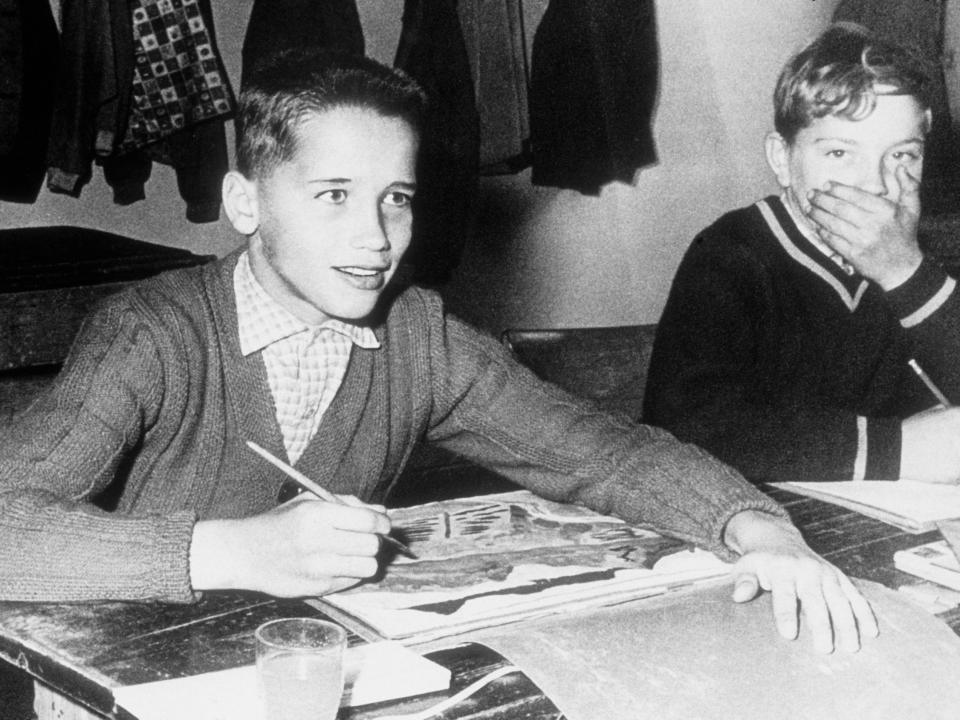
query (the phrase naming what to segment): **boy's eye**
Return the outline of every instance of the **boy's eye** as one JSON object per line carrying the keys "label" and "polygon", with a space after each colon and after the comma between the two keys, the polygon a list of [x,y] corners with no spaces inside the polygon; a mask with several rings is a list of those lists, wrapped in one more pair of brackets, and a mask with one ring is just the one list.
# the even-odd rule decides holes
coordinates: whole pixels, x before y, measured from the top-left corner
{"label": "boy's eye", "polygon": [[412,202],[412,196],[406,193],[397,191],[394,191],[389,193],[385,196],[384,201],[386,204],[398,207],[406,207]]}
{"label": "boy's eye", "polygon": [[327,190],[318,193],[315,197],[334,204],[342,204],[347,198],[347,192],[342,189],[337,188],[333,189]]}
{"label": "boy's eye", "polygon": [[828,150],[827,155],[830,157],[836,158],[840,158],[845,157],[847,153],[846,150],[839,149]]}
{"label": "boy's eye", "polygon": [[913,161],[919,159],[919,154],[915,152],[911,151],[897,151],[892,154],[892,159],[899,161]]}

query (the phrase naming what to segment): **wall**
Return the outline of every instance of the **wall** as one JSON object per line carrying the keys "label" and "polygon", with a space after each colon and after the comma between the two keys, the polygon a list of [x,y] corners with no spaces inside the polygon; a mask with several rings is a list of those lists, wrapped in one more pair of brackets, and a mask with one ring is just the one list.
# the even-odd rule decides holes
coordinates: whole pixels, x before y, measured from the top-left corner
{"label": "wall", "polygon": [[661,51],[661,87],[654,128],[660,163],[639,171],[633,186],[616,183],[605,187],[599,198],[584,197],[575,192],[532,187],[528,175],[485,183],[480,236],[473,242],[448,292],[450,305],[462,315],[495,331],[508,327],[553,327],[631,324],[658,320],[677,264],[695,234],[722,213],[776,190],[763,157],[762,141],[772,122],[771,98],[774,82],[784,60],[827,24],[836,2],[813,0],[662,0],[657,6]]}
{"label": "wall", "polygon": [[[569,191],[532,187],[528,174],[483,180],[480,223],[453,280],[444,291],[452,309],[495,332],[507,327],[597,326],[653,322],[659,317],[675,267],[694,234],[726,209],[747,203],[773,188],[762,155],[762,139],[769,126],[771,89],[780,64],[798,45],[825,25],[837,0],[662,0],[657,6],[662,65],[661,91],[654,124],[660,162],[639,172],[633,185],[611,184],[596,198]],[[126,207],[116,206],[98,171],[79,199],[44,192],[33,206],[0,202],[0,227],[70,224],[95,227],[204,253],[224,254],[237,245],[239,239],[225,221],[197,226],[185,220],[172,169],[155,163],[145,201]],[[403,0],[358,0],[369,54],[389,63],[396,45]],[[218,44],[231,78],[239,78],[240,49],[252,0],[213,0]]]}

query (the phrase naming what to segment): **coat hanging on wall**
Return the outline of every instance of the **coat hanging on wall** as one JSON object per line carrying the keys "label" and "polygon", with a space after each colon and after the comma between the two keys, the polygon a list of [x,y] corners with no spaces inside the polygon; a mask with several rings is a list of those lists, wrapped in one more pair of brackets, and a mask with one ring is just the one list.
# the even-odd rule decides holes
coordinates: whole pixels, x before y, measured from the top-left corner
{"label": "coat hanging on wall", "polygon": [[284,49],[296,47],[317,47],[364,55],[365,44],[358,11],[354,0],[254,0],[245,34],[242,52],[242,64],[244,71],[263,58]]}
{"label": "coat hanging on wall", "polygon": [[659,63],[654,0],[552,0],[535,33],[532,57],[530,111],[531,140],[533,156],[532,179],[535,184],[575,189],[588,194],[598,194],[601,186],[611,181],[632,182],[637,169],[657,161],[651,125],[658,87]]}
{"label": "coat hanging on wall", "polygon": [[479,170],[482,175],[509,174],[529,166],[529,62],[525,32],[525,9],[538,3],[529,0],[457,0],[457,10],[475,91],[476,109],[478,113],[480,142],[479,155]]}
{"label": "coat hanging on wall", "polygon": [[52,110],[53,90],[59,47],[59,37],[49,3],[35,0],[0,0],[0,201],[32,203],[36,200],[45,175],[45,158]]}
{"label": "coat hanging on wall", "polygon": [[232,92],[216,47],[210,0],[63,0],[62,7],[62,51],[48,159],[47,187],[52,191],[78,196],[91,175],[94,160],[103,167],[117,204],[128,204],[142,199],[153,160],[175,167],[180,194],[187,203],[186,217],[195,223],[218,220],[221,179],[228,167],[224,121],[235,109]]}
{"label": "coat hanging on wall", "polygon": [[431,106],[421,146],[418,170],[418,190],[414,200],[414,238],[407,256],[413,271],[413,279],[423,284],[438,284],[446,281],[457,264],[466,238],[471,230],[475,213],[480,139],[479,122],[469,61],[459,22],[455,0],[406,0],[404,7],[402,26],[395,64],[418,81],[430,96]]}

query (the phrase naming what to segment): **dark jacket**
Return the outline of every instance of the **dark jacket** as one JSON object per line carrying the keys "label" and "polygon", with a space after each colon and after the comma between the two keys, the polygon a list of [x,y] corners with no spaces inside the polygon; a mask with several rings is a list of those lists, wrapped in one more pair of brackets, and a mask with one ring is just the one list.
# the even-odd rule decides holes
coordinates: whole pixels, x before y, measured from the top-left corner
{"label": "dark jacket", "polygon": [[[59,66],[54,114],[47,158],[47,188],[77,197],[91,177],[94,161],[104,166],[105,178],[114,190],[114,201],[124,205],[142,199],[152,160],[171,165],[177,171],[178,188],[187,205],[186,217],[195,222],[207,222],[219,219],[220,182],[228,167],[224,119],[232,109],[232,94],[225,114],[198,123],[188,122],[182,130],[144,142],[124,145],[133,108],[143,101],[143,89],[134,87],[136,61],[149,62],[145,48],[134,43],[132,12],[155,3],[159,0],[64,0],[61,8],[63,28],[61,61]],[[198,6],[212,43],[218,66],[209,0],[198,0]],[[172,43],[158,29],[155,33],[160,44]]]}
{"label": "dark jacket", "polygon": [[537,30],[533,47],[530,119],[533,160],[532,180],[536,184],[576,189],[584,193],[597,194],[601,186],[612,181],[632,182],[636,170],[657,160],[651,125],[658,87],[659,65],[654,0],[552,0]]}
{"label": "dark jacket", "polygon": [[54,92],[53,88],[59,49],[59,38],[49,3],[32,0],[0,0],[0,201],[29,202],[35,201],[43,182],[47,142],[49,134]]}

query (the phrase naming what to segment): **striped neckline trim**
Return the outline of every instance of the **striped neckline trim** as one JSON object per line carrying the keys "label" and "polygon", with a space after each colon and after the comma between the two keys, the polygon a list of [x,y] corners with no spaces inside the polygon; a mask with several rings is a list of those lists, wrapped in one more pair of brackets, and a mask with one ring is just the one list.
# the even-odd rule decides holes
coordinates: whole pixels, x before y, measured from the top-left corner
{"label": "striped neckline trim", "polygon": [[851,312],[856,310],[869,284],[867,280],[863,279],[852,293],[834,274],[817,262],[795,244],[775,214],[767,200],[760,200],[756,204],[761,214],[771,231],[783,248],[791,258],[819,277],[831,287]]}

